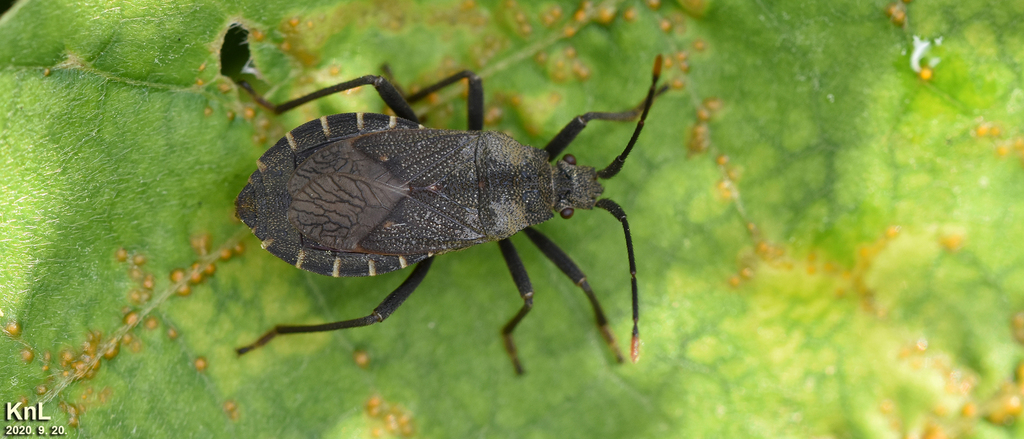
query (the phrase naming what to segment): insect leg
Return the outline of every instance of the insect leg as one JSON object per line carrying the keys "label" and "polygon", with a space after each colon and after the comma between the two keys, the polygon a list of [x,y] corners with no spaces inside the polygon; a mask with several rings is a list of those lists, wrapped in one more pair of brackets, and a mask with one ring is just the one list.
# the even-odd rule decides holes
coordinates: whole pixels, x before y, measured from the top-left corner
{"label": "insect leg", "polygon": [[512,334],[517,325],[532,308],[533,304],[533,289],[527,273],[515,248],[509,239],[503,239],[498,242],[503,256],[513,278],[524,304],[517,314],[501,330],[505,347],[512,361],[516,373],[520,375],[524,372],[518,357]]}
{"label": "insect leg", "polygon": [[564,273],[578,286],[583,290],[591,304],[595,315],[596,323],[603,337],[615,356],[618,362],[623,362],[623,356],[614,336],[609,328],[607,320],[603,311],[584,274],[565,252],[546,236],[532,227],[527,227],[524,231],[531,241]]}
{"label": "insect leg", "polygon": [[383,302],[368,316],[361,318],[317,325],[303,325],[299,326],[283,325],[276,326],[262,336],[255,343],[236,349],[238,355],[244,354],[265,344],[278,335],[288,334],[320,332],[365,326],[384,321],[389,316],[402,304],[419,285],[427,273],[434,258],[430,257],[417,264],[410,276],[395,290],[385,298]]}
{"label": "insect leg", "polygon": [[435,84],[425,88],[412,95],[407,97],[407,101],[411,103],[422,99],[439,90],[464,78],[468,78],[468,130],[482,130],[483,126],[484,106],[482,79],[470,70],[463,70]]}
{"label": "insect leg", "polygon": [[[638,116],[642,116],[638,126],[642,127],[648,110],[654,98],[668,90],[667,85],[656,90],[657,77],[660,73],[661,58],[660,54],[656,61],[656,73],[654,81],[646,98],[639,106],[630,110],[616,113],[598,112],[591,112],[578,116],[568,123],[544,148],[548,155],[550,161],[554,161],[587,125],[588,121],[595,120],[630,121],[635,120]],[[629,150],[640,132],[638,127],[630,144]]]}
{"label": "insect leg", "polygon": [[631,274],[633,327],[630,352],[632,361],[635,363],[639,360],[639,339],[638,322],[639,318],[638,297],[638,289],[636,275],[636,265],[630,230],[627,220],[626,214],[618,204],[608,198],[597,200],[595,206],[608,211],[620,221],[623,226],[628,257],[630,274]]}
{"label": "insect leg", "polygon": [[280,114],[298,106],[329,95],[365,85],[373,85],[385,104],[393,110],[397,116],[418,123],[418,119],[408,103],[389,81],[383,77],[374,75],[365,76],[324,88],[298,98],[279,104],[273,104],[260,95],[245,80],[237,83],[250,94],[256,103],[276,114]]}

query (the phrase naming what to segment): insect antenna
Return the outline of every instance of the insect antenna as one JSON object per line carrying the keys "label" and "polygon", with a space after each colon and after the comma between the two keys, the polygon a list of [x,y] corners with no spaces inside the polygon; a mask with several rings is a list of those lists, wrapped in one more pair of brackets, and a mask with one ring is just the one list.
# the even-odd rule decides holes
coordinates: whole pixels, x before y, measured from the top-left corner
{"label": "insect antenna", "polygon": [[655,60],[652,77],[652,83],[647,94],[642,114],[639,120],[632,136],[624,151],[618,156],[605,168],[597,172],[598,178],[604,179],[608,179],[616,175],[621,169],[627,156],[628,156],[635,144],[643,127],[650,108],[656,95],[661,93],[657,88],[657,83],[661,74],[662,64],[662,57],[659,53]]}
{"label": "insect antenna", "polygon": [[[621,206],[609,199],[601,199],[596,202],[595,206],[608,211],[622,223],[624,232],[628,256],[631,279],[632,295],[633,328],[630,349],[631,360],[635,363],[639,358],[639,336],[638,323],[639,319],[638,290],[636,275],[636,265],[631,235],[626,215]],[[616,175],[621,169],[625,160],[638,140],[651,106],[655,97],[665,91],[665,89],[658,90],[657,85],[661,72],[663,60],[660,54],[655,59],[652,75],[652,82],[644,102],[643,111],[631,138],[623,152],[618,156],[605,168],[597,172],[597,178],[608,179]]]}
{"label": "insect antenna", "polygon": [[636,265],[630,230],[625,212],[618,204],[610,199],[601,199],[596,202],[595,206],[608,211],[622,223],[624,231],[629,263],[629,268],[631,277],[633,325],[630,351],[631,359],[635,364],[639,358],[639,339],[638,322],[639,318],[638,297],[638,289],[636,275]]}

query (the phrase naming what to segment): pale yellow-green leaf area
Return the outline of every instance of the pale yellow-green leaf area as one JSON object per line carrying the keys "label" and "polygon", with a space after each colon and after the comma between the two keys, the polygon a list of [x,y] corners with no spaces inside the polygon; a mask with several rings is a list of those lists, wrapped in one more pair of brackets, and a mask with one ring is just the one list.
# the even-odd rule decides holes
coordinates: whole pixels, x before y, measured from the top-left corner
{"label": "pale yellow-green leaf area", "polygon": [[[1024,80],[1024,3],[1017,1],[754,1],[722,0],[545,2],[464,0],[436,2],[235,1],[204,4],[144,0],[128,3],[21,0],[0,16],[0,404],[42,405],[51,422],[8,421],[5,426],[62,427],[70,437],[132,437],[881,438],[1010,438],[1024,436]],[[235,216],[235,200],[264,152],[298,125],[330,114],[389,111],[371,86],[331,95],[278,116],[258,105],[234,80],[244,78],[272,102],[282,102],[362,75],[389,73],[407,96],[465,68],[480,74],[484,90],[484,126],[540,149],[578,114],[630,110],[644,99],[656,55],[664,58],[660,93],[620,174],[600,183],[627,214],[636,256],[641,338],[638,362],[619,364],[595,323],[591,304],[581,290],[524,236],[512,237],[532,282],[534,306],[513,332],[525,375],[516,376],[499,331],[524,305],[496,243],[440,255],[419,287],[385,323],[342,331],[282,336],[241,357],[234,352],[278,324],[318,324],[367,316],[412,270],[371,277],[336,279],[303,271],[271,255]],[[632,321],[630,276],[621,223],[597,208],[536,226],[585,272],[619,345],[628,351]],[[566,150],[581,164],[602,168],[624,149],[636,124],[593,119]],[[465,130],[468,118],[464,80],[412,105],[424,126]],[[246,31],[243,47],[226,36],[233,25]]]}

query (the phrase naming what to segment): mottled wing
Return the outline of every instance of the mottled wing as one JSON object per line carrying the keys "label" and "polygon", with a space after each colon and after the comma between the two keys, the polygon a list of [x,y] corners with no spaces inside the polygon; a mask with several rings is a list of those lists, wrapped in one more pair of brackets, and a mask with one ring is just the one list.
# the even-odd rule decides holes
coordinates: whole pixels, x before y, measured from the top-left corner
{"label": "mottled wing", "polygon": [[282,138],[257,161],[257,170],[251,175],[247,184],[236,199],[236,213],[252,230],[264,249],[286,262],[298,268],[323,275],[338,277],[361,276],[372,276],[406,268],[429,257],[428,253],[388,255],[333,250],[303,235],[288,219],[293,194],[308,183],[309,178],[301,185],[292,184],[291,179],[310,156],[361,134],[386,130],[413,130],[423,128],[418,123],[391,116],[367,113],[348,113],[324,116],[295,128]]}
{"label": "mottled wing", "polygon": [[343,140],[322,148],[300,164],[289,181],[287,189],[292,198],[287,218],[304,236],[332,249],[347,251],[359,251],[359,240],[382,221],[402,198],[408,195],[407,184],[394,177],[376,161],[353,149],[350,140]]}
{"label": "mottled wing", "polygon": [[407,193],[402,187],[393,186],[386,181],[380,181],[363,175],[346,173],[332,173],[315,177],[293,196],[289,212],[289,219],[300,231],[303,235],[311,238],[321,244],[337,250],[354,251],[360,250],[359,240],[387,217],[392,210]]}

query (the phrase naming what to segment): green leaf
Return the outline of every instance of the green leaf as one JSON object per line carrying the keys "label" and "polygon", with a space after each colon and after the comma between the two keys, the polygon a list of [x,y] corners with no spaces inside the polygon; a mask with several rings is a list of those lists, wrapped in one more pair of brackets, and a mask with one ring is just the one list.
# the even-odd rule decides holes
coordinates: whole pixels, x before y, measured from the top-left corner
{"label": "green leaf", "polygon": [[[937,0],[906,3],[700,0],[588,3],[577,21],[578,3],[476,2],[227,2],[207,5],[144,1],[123,4],[20,0],[0,20],[0,217],[0,377],[0,402],[42,403],[52,422],[6,425],[62,426],[81,436],[396,437],[1019,437],[1024,329],[1024,108],[1022,2]],[[223,37],[234,22],[247,29],[257,87],[277,103],[390,65],[401,87],[426,86],[461,68],[475,69],[484,79],[489,129],[507,131],[524,143],[541,147],[576,114],[630,109],[643,99],[655,55],[667,57],[662,82],[674,85],[655,102],[635,152],[604,192],[628,212],[638,262],[642,347],[640,363],[618,365],[598,332],[586,296],[523,238],[514,238],[533,281],[536,305],[514,333],[527,375],[515,377],[498,331],[522,305],[495,244],[440,256],[419,290],[384,324],[338,332],[281,337],[241,358],[233,352],[278,323],[312,324],[365,316],[409,273],[337,280],[300,271],[270,255],[234,217],[233,202],[263,152],[294,126],[330,113],[385,110],[372,88],[329,97],[277,117],[260,108],[220,70]],[[540,226],[587,274],[622,345],[631,329],[630,282],[620,225],[600,209]],[[634,125],[595,120],[568,149],[582,164],[604,166],[625,146]],[[464,129],[466,107],[458,85],[415,107],[429,126]],[[932,44],[920,59],[914,56],[914,36]]]}

